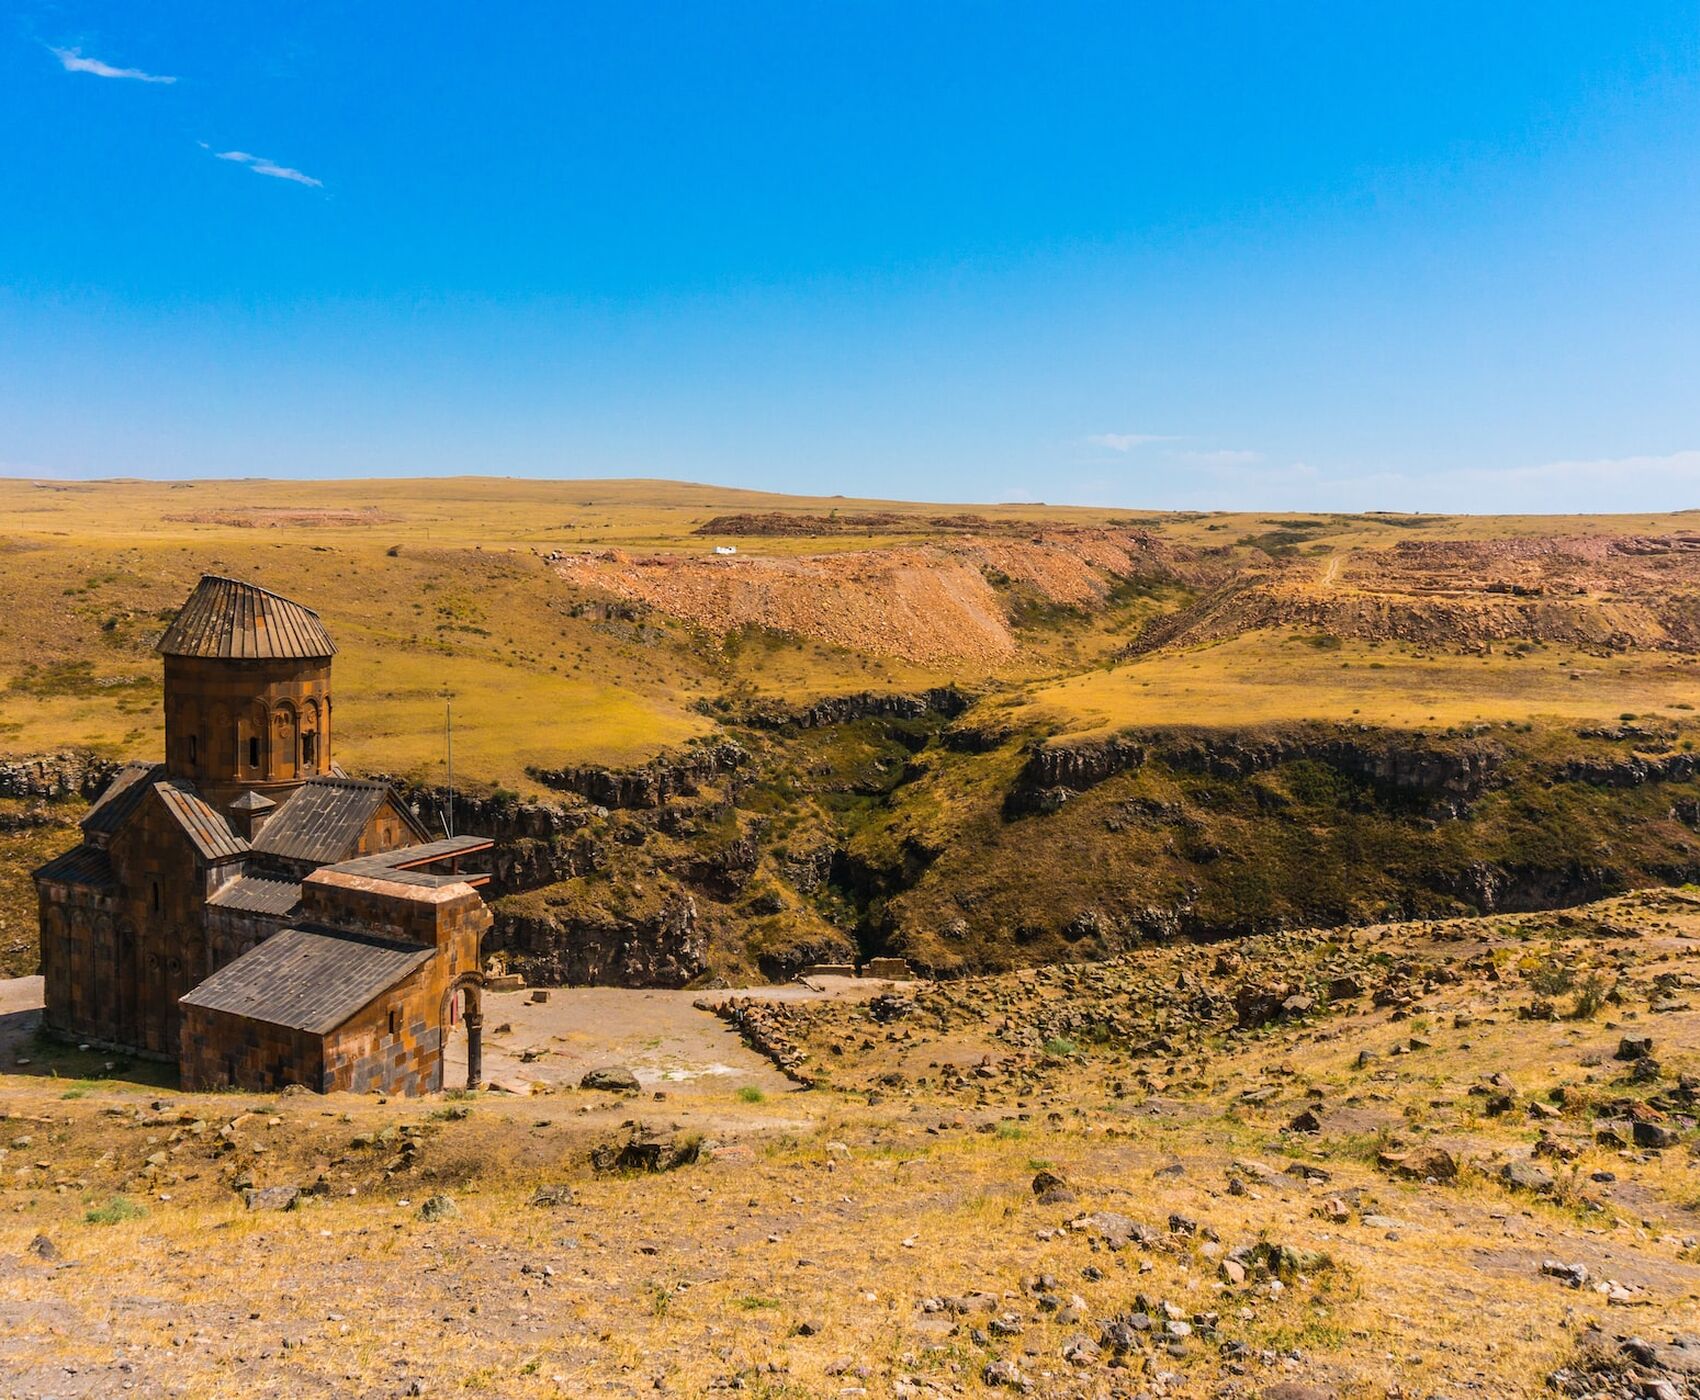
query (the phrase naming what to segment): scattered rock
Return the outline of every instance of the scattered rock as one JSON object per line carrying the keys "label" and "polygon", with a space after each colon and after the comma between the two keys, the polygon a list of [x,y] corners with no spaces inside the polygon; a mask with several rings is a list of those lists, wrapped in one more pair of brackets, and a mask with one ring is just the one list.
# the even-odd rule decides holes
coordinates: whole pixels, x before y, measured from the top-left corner
{"label": "scattered rock", "polygon": [[623,1066],[593,1068],[584,1074],[580,1081],[580,1088],[613,1092],[638,1092],[641,1088],[638,1078],[630,1068]]}
{"label": "scattered rock", "polygon": [[1650,1036],[1621,1038],[1615,1057],[1620,1061],[1633,1061],[1649,1057],[1652,1053],[1653,1041]]}
{"label": "scattered rock", "polygon": [[1077,1199],[1075,1192],[1063,1178],[1047,1170],[1040,1170],[1032,1180],[1031,1188],[1040,1205],[1048,1205],[1072,1203]]}
{"label": "scattered rock", "polygon": [[987,1363],[982,1372],[981,1378],[983,1385],[1008,1387],[1026,1392],[1033,1388],[1033,1383],[1012,1361],[999,1359]]}
{"label": "scattered rock", "polygon": [[1503,1164],[1498,1174],[1500,1180],[1509,1187],[1538,1194],[1550,1194],[1556,1185],[1555,1180],[1550,1172],[1532,1161],[1520,1160]]}
{"label": "scattered rock", "polygon": [[1450,1182],[1456,1179],[1458,1171],[1457,1162],[1449,1152],[1437,1146],[1429,1146],[1402,1153],[1381,1152],[1378,1157],[1378,1165],[1387,1172],[1406,1179]]}
{"label": "scattered rock", "polygon": [[1540,1270],[1542,1275],[1558,1279],[1571,1288],[1579,1289],[1587,1283],[1590,1274],[1585,1265],[1578,1263],[1567,1264],[1551,1259],[1543,1260]]}
{"label": "scattered rock", "polygon": [[598,1146],[591,1151],[591,1165],[599,1172],[619,1171],[658,1172],[696,1163],[702,1155],[702,1139],[694,1136],[676,1138],[639,1125],[632,1129],[624,1140]]}

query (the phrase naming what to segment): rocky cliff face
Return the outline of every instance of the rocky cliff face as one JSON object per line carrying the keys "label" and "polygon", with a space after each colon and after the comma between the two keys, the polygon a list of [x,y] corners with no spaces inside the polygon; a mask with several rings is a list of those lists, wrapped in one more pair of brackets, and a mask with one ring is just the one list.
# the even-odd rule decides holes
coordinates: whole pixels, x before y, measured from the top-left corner
{"label": "rocky cliff face", "polygon": [[118,761],[83,752],[65,752],[56,754],[0,760],[0,797],[17,798],[58,799],[77,796],[90,801],[103,790],[121,765]]}
{"label": "rocky cliff face", "polygon": [[623,915],[579,916],[565,919],[551,912],[504,912],[485,939],[485,952],[505,955],[508,966],[536,984],[556,985],[647,987],[681,987],[703,974],[708,966],[707,940],[699,924],[696,902],[688,893],[670,892],[650,908]]}
{"label": "rocky cliff face", "polygon": [[1589,783],[1604,787],[1625,788],[1651,783],[1689,782],[1700,774],[1700,755],[1688,752],[1653,755],[1635,754],[1625,757],[1579,759],[1566,762],[1554,774],[1558,781]]}
{"label": "rocky cliff face", "polygon": [[952,685],[910,694],[868,692],[826,697],[807,706],[794,707],[772,702],[747,706],[736,715],[738,722],[754,728],[804,730],[849,723],[870,718],[914,720],[934,716],[950,719],[963,714],[976,698]]}
{"label": "rocky cliff face", "polygon": [[1036,743],[1005,801],[1006,816],[1058,810],[1069,798],[1114,776],[1138,768],[1145,758],[1145,747],[1122,735],[1099,739]]}
{"label": "rocky cliff face", "polygon": [[1348,733],[1318,726],[1294,732],[1274,734],[1202,733],[1145,736],[1153,752],[1171,769],[1231,778],[1245,778],[1297,760],[1315,761],[1392,794],[1405,794],[1431,803],[1437,815],[1459,816],[1497,780],[1504,754],[1490,743],[1473,740],[1454,741],[1442,746],[1406,732],[1364,729]]}
{"label": "rocky cliff face", "polygon": [[731,741],[723,741],[677,754],[663,755],[640,767],[625,769],[590,766],[531,770],[531,776],[543,785],[579,795],[606,808],[654,810],[664,804],[669,797],[697,795],[700,783],[742,767],[750,760],[747,751]]}

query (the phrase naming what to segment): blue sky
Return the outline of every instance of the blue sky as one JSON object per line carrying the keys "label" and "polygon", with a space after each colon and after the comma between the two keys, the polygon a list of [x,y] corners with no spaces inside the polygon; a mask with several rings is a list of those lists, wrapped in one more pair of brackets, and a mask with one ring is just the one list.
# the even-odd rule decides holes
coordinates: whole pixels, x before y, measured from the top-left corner
{"label": "blue sky", "polygon": [[43,4],[22,0],[0,17],[0,472],[15,475],[397,475],[661,476],[794,491],[951,500],[1037,499],[1159,508],[1597,510],[1700,507],[1700,6],[1690,3],[888,4]]}

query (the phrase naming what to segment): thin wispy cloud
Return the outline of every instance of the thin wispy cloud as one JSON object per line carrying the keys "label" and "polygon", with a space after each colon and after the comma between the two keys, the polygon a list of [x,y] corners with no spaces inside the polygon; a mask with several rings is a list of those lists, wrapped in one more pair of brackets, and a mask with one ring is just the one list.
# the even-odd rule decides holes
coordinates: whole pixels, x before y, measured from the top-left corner
{"label": "thin wispy cloud", "polygon": [[267,158],[236,150],[215,153],[216,158],[241,164],[256,174],[300,184],[311,188],[322,188],[323,182],[295,168],[281,165]]}
{"label": "thin wispy cloud", "polygon": [[1166,435],[1127,433],[1101,433],[1088,436],[1086,440],[1089,444],[1122,453],[1126,453],[1145,445],[1176,440],[1172,436]]}
{"label": "thin wispy cloud", "polygon": [[173,84],[178,80],[173,76],[151,74],[140,69],[115,67],[100,60],[84,56],[79,49],[51,47],[50,51],[57,57],[65,71],[75,73],[85,73],[102,78],[130,80],[155,84]]}

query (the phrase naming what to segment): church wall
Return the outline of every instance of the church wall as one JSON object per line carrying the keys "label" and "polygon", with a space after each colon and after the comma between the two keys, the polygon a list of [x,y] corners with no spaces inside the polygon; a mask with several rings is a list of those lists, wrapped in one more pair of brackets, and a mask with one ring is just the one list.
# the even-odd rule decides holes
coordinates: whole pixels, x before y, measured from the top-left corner
{"label": "church wall", "polygon": [[[121,985],[120,953],[126,942],[133,950],[134,930],[125,930],[126,938],[121,940],[119,899],[84,886],[43,881],[38,886],[45,1010],[43,1023],[51,1030],[103,1040],[115,1039],[115,1029],[109,1017],[111,993],[101,991]],[[103,956],[112,963],[103,975],[97,970]]]}
{"label": "church wall", "polygon": [[150,1052],[174,1057],[178,1054],[179,998],[209,974],[205,927],[206,867],[157,795],[151,793],[112,840],[108,852],[121,885],[118,920],[133,936],[133,951],[125,954],[128,976],[101,975],[115,965],[97,937],[93,1008],[100,1022],[110,1027],[106,1037]]}
{"label": "church wall", "polygon": [[207,975],[211,975],[289,925],[290,921],[286,916],[261,914],[217,905],[207,905],[204,910],[207,948],[208,952]]}
{"label": "church wall", "polygon": [[242,791],[252,789],[271,796],[300,780],[330,773],[330,659],[250,661],[168,655],[165,659],[166,760],[170,773],[193,781],[219,809]]}
{"label": "church wall", "polygon": [[427,964],[325,1037],[326,1090],[404,1094],[428,1093],[440,1087],[443,1027],[438,1023],[444,998],[438,958]]}
{"label": "church wall", "polygon": [[381,805],[360,835],[355,855],[362,856],[385,853],[416,844],[420,839],[392,796]]}
{"label": "church wall", "polygon": [[231,1088],[270,1092],[296,1083],[321,1092],[327,1091],[324,1038],[307,1032],[280,1027],[230,1013],[192,1005],[184,1007],[179,1064],[183,1090],[195,1092]]}

